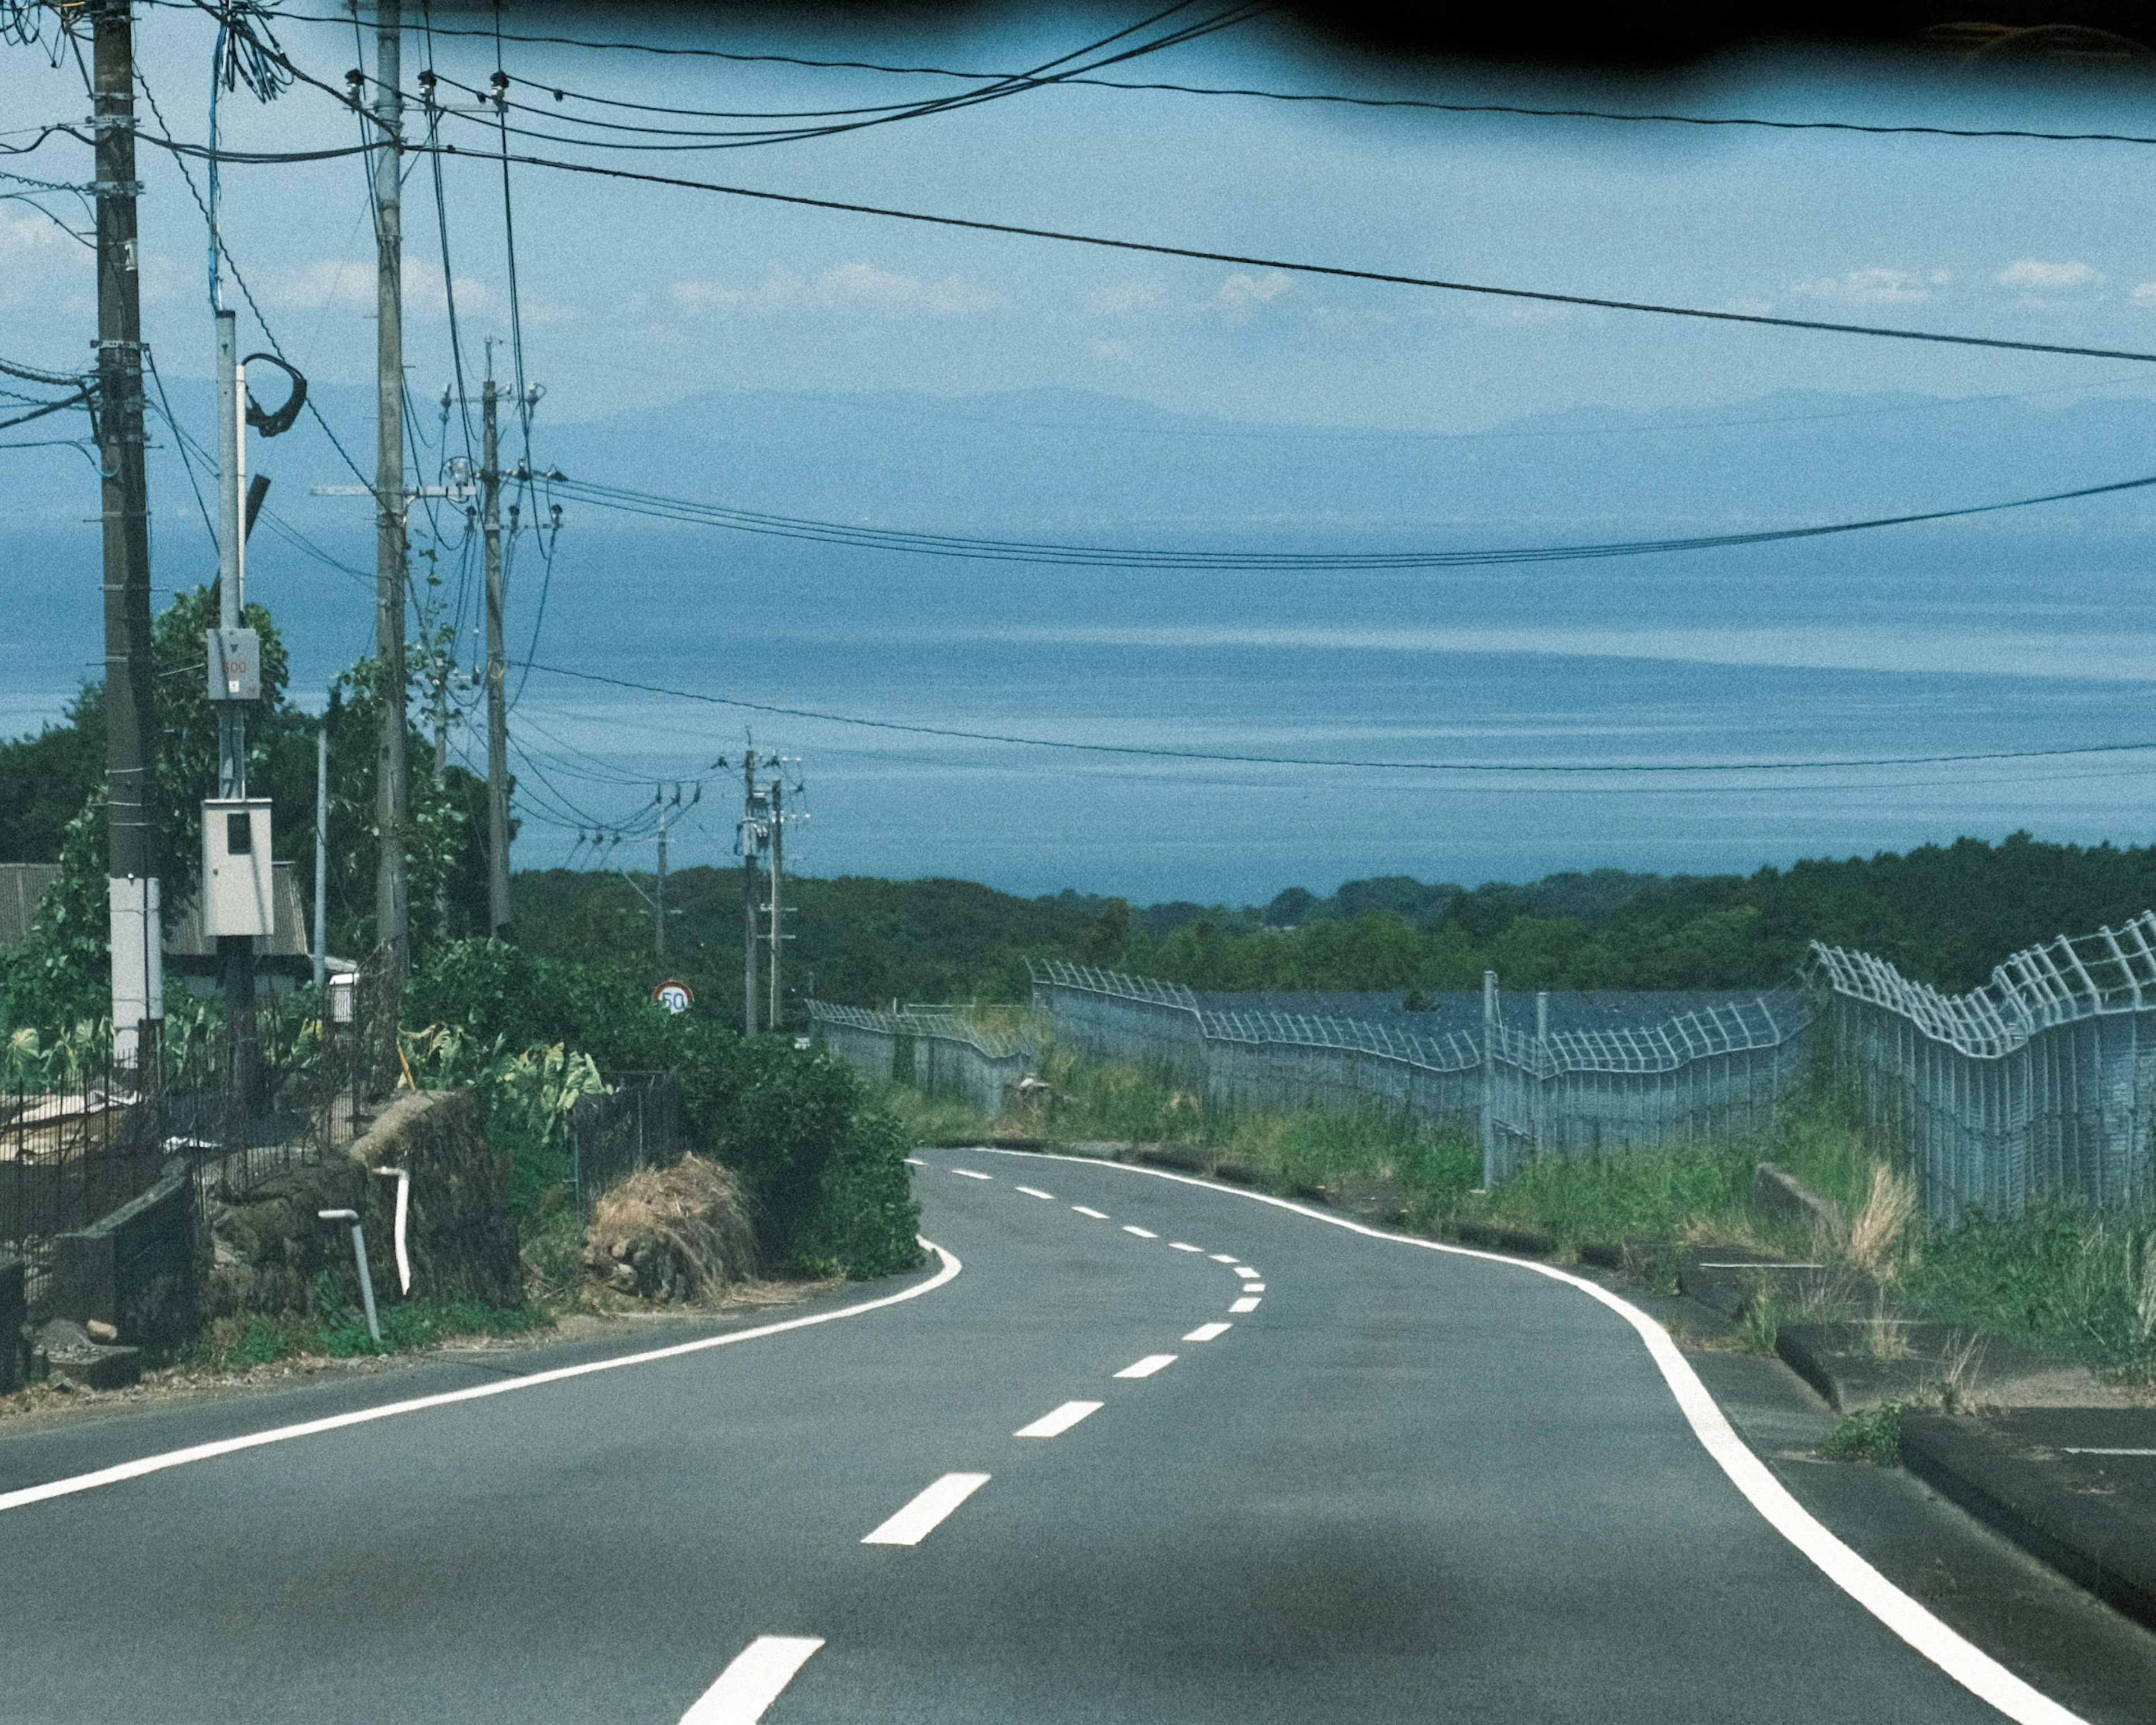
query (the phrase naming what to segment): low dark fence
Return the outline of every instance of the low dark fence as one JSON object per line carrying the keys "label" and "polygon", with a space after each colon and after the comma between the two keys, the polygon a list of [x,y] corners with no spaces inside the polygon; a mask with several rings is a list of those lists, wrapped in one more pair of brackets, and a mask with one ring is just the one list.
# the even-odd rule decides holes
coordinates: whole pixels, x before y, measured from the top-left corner
{"label": "low dark fence", "polygon": [[680,1086],[671,1071],[603,1074],[610,1088],[605,1094],[580,1097],[572,1107],[568,1125],[579,1213],[588,1221],[599,1194],[626,1176],[642,1168],[671,1167],[689,1147],[682,1133]]}
{"label": "low dark fence", "polygon": [[326,1013],[311,997],[266,1001],[236,1024],[210,1019],[169,1021],[155,1059],[139,1069],[114,1067],[107,1050],[70,1050],[18,1047],[8,1053],[9,1081],[0,1082],[0,1252],[22,1260],[27,1299],[33,1316],[52,1310],[57,1240],[91,1228],[151,1190],[180,1158],[197,1187],[187,1206],[202,1250],[202,1197],[240,1199],[264,1179],[323,1159],[366,1129],[367,1098],[381,1093],[379,1038],[369,1040],[375,1006],[363,978],[331,993],[349,1006]]}
{"label": "low dark fence", "polygon": [[157,1092],[128,1086],[125,1076],[100,1067],[34,1090],[23,1085],[0,1095],[0,1250],[19,1257],[24,1267],[25,1296],[34,1312],[49,1291],[58,1236],[83,1229],[140,1195],[157,1181],[164,1163]]}

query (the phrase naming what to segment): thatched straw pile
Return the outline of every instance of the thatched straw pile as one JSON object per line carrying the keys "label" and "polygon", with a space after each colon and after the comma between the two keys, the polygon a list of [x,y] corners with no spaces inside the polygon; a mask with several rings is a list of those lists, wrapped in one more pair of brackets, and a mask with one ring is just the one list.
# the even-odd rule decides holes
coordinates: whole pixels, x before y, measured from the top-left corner
{"label": "thatched straw pile", "polygon": [[726,1285],[756,1273],[755,1240],[747,1212],[734,1175],[716,1163],[688,1154],[670,1168],[639,1170],[599,1198],[586,1238],[585,1263],[595,1276],[615,1291],[660,1301],[687,1301],[711,1296]]}

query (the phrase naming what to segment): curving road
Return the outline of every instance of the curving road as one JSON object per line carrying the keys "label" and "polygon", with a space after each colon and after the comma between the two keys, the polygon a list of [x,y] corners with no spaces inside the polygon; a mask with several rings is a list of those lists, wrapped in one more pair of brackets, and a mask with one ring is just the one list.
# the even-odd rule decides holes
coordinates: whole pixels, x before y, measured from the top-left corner
{"label": "curving road", "polygon": [[8,1721],[596,1721],[711,1725],[1050,1725],[1050,1722],[1736,1722],[2071,1720],[1887,1586],[1809,1518],[1733,1440],[1711,1455],[1719,1416],[1614,1304],[1531,1267],[1381,1238],[1253,1197],[1134,1168],[984,1152],[923,1152],[916,1183],[943,1262],[926,1273],[631,1360],[620,1343],[527,1356],[519,1378],[466,1360],[264,1400],[220,1402],[0,1440],[0,1717]]}

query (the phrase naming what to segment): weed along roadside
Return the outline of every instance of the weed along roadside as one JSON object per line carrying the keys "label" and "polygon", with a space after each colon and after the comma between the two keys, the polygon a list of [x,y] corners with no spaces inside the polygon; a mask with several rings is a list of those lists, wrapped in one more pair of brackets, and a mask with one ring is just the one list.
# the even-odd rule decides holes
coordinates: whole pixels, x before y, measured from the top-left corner
{"label": "weed along roadside", "polygon": [[[636,980],[485,941],[438,947],[410,979],[394,1089],[334,1103],[352,1127],[338,1138],[304,1128],[293,1143],[226,1155],[215,1142],[165,1158],[163,1183],[84,1232],[59,1237],[53,1271],[30,1283],[14,1260],[0,1261],[0,1298],[21,1284],[26,1384],[0,1380],[0,1409],[20,1413],[203,1389],[237,1378],[413,1352],[459,1337],[523,1338],[668,1312],[689,1315],[788,1301],[841,1279],[885,1276],[920,1263],[901,1125],[845,1064],[780,1038],[746,1040],[719,1025],[681,1021],[648,999]],[[170,1250],[95,1249],[117,1227],[141,1233],[147,1214]],[[612,1130],[628,1109],[634,1134]]]}
{"label": "weed along roadside", "polygon": [[[1572,1266],[1645,1304],[1711,1373],[1713,1356],[1748,1356],[1783,1374],[1787,1404],[1817,1409],[1804,1453],[1816,1466],[1902,1466],[2107,1601],[2156,1627],[2156,1217],[2144,1204],[2108,1204],[2055,1184],[2010,1214],[1969,1204],[1942,1217],[1893,1117],[1881,1117],[1832,1040],[1821,1037],[1754,1129],[1697,1132],[1690,1142],[1517,1157],[1496,1181],[1472,1121],[1420,1115],[1344,1083],[1310,1085],[1316,1106],[1252,1107],[1192,1074],[1166,1012],[1158,1059],[1116,1061],[1078,1051],[1059,1005],[1023,1021],[1034,1069],[988,1109],[964,1082],[888,1087],[888,1100],[916,1144],[996,1144],[1148,1164],[1327,1206],[1363,1223]],[[1012,1043],[1014,1009],[981,1014],[984,1042]],[[1207,1005],[1225,1021],[1235,1009],[1217,995]]]}

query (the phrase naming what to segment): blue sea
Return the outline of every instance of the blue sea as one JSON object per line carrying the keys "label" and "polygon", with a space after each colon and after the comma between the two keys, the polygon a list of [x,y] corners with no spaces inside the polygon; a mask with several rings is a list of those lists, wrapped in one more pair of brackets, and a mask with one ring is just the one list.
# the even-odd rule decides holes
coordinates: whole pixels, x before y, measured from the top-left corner
{"label": "blue sea", "polygon": [[[1472,884],[1606,866],[1697,874],[2028,830],[2057,840],[2148,842],[2156,751],[1905,765],[1745,771],[1741,763],[1978,754],[2156,742],[2145,532],[2130,518],[2054,530],[1961,526],[1726,552],[1442,574],[1191,576],[961,562],[683,528],[619,526],[584,510],[560,536],[551,572],[527,538],[512,574],[513,650],[524,657],[544,597],[535,662],[679,692],[651,693],[534,670],[515,685],[521,864],[649,867],[654,787],[685,786],[670,859],[676,868],[732,856],[742,746],[798,758],[789,864],[808,873],[968,877],[1029,895],[1071,887],[1150,901],[1264,902],[1281,889],[1389,873]],[[53,715],[99,654],[95,536],[55,525],[12,533],[0,721],[20,732]],[[258,535],[249,592],[275,608],[294,649],[295,694],[306,705],[372,639],[372,585]],[[160,524],[158,584],[190,583],[208,572],[199,526]],[[372,565],[358,500],[349,525],[314,504],[307,530],[357,572]],[[461,660],[475,659],[476,581],[445,565],[439,597],[462,610]],[[1093,752],[941,737],[844,719],[1095,746]],[[1144,750],[1340,764],[1277,764],[1148,756]],[[1342,541],[1306,533],[1246,539],[1271,549]],[[480,732],[460,726],[455,747],[483,760]],[[1376,548],[1414,542],[1404,531],[1354,537]],[[1423,762],[1527,770],[1442,771]]]}

